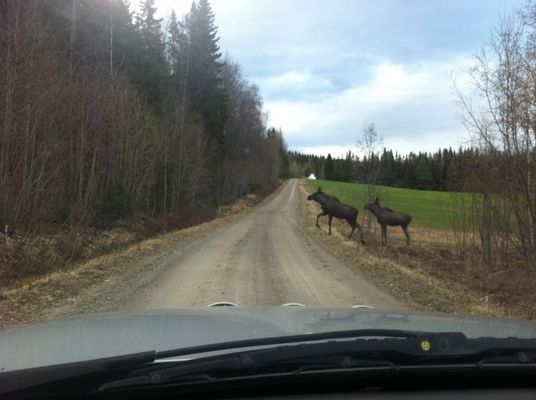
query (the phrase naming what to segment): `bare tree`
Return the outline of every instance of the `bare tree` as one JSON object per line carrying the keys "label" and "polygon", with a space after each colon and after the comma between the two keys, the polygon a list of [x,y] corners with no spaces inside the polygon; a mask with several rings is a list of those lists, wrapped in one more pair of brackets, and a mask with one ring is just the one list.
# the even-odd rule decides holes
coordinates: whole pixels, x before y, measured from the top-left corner
{"label": "bare tree", "polygon": [[[361,139],[356,142],[360,152],[367,159],[367,197],[368,197],[364,203],[370,203],[376,196],[376,185],[380,171],[379,154],[383,140],[378,133],[373,121],[363,127]],[[371,223],[371,213],[366,213],[367,217],[367,230],[370,231]]]}
{"label": "bare tree", "polygon": [[515,15],[505,18],[493,34],[490,40],[475,57],[475,64],[470,71],[476,94],[472,99],[457,91],[463,111],[463,120],[479,150],[475,165],[475,177],[466,188],[480,195],[474,197],[475,222],[480,233],[481,261],[487,265],[510,262],[509,248],[513,247],[527,266],[533,266],[536,253],[536,187],[534,179],[536,172],[536,61],[533,42],[535,21],[535,13],[523,15]]}

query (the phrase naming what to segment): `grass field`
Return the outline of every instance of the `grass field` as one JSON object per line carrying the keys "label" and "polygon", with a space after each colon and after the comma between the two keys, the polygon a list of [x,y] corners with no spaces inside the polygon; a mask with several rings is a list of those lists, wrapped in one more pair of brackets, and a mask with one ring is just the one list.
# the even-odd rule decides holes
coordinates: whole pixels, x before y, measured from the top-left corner
{"label": "grass field", "polygon": [[[377,186],[376,191],[382,206],[389,207],[397,211],[404,212],[412,215],[412,226],[417,226],[423,228],[445,230],[449,230],[453,229],[454,217],[454,211],[453,194],[449,192],[428,191]],[[328,194],[338,197],[343,202],[352,205],[358,209],[360,217],[365,214],[364,205],[367,201],[367,185],[321,180],[315,181],[308,181],[308,186],[311,191],[315,191],[319,186]]]}

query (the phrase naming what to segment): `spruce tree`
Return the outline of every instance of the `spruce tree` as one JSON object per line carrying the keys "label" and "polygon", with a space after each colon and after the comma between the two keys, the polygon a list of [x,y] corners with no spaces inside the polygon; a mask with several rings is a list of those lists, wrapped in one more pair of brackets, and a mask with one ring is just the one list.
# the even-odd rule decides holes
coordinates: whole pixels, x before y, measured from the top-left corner
{"label": "spruce tree", "polygon": [[165,57],[165,45],[163,41],[163,36],[161,28],[161,18],[155,18],[156,11],[155,0],[144,0],[141,6],[141,11],[137,18],[137,26],[143,48],[141,71],[142,73],[138,78],[151,104],[158,110],[161,104],[165,82],[167,75],[167,65]]}
{"label": "spruce tree", "polygon": [[331,154],[328,154],[325,165],[325,179],[328,180],[333,180],[335,177],[335,168],[333,160]]}
{"label": "spruce tree", "polygon": [[188,82],[188,89],[192,106],[200,114],[207,134],[216,140],[220,155],[225,153],[225,125],[227,117],[227,104],[225,92],[222,88],[221,70],[222,66],[220,49],[218,43],[217,29],[214,19],[214,14],[208,0],[199,0],[198,4],[193,2],[189,18],[188,26],[190,45],[190,72]]}

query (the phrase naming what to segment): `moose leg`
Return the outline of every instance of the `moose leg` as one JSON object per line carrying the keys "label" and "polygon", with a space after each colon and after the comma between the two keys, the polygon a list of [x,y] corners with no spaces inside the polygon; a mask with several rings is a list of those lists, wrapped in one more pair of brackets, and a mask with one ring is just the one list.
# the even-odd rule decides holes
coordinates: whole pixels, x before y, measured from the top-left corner
{"label": "moose leg", "polygon": [[402,228],[406,237],[406,243],[409,247],[410,243],[410,238],[409,231],[407,226],[402,226]]}
{"label": "moose leg", "polygon": [[346,219],[346,220],[352,228],[350,233],[348,237],[349,240],[352,236],[356,228],[356,221],[354,221],[351,219]]}
{"label": "moose leg", "polygon": [[365,241],[364,241],[362,228],[360,224],[356,222],[356,227],[358,231],[360,238],[361,243],[364,244],[365,244]]}
{"label": "moose leg", "polygon": [[332,217],[333,219],[332,215],[329,215],[329,234],[331,237],[331,231],[332,221]]}
{"label": "moose leg", "polygon": [[381,227],[381,231],[382,245],[385,245],[387,241],[387,227],[386,225],[382,225]]}
{"label": "moose leg", "polygon": [[353,224],[350,224],[352,228],[350,233],[348,237],[349,240],[352,236],[356,228],[357,227]]}
{"label": "moose leg", "polygon": [[317,217],[316,225],[319,229],[320,228],[319,223],[319,218],[328,214],[324,212],[322,212],[318,214]]}

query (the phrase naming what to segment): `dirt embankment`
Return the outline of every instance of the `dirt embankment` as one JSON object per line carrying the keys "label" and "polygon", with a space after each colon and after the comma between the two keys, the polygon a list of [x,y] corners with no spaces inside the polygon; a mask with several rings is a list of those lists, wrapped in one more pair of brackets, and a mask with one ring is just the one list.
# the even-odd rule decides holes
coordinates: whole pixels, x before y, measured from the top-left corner
{"label": "dirt embankment", "polygon": [[[327,219],[321,220],[321,230],[315,227],[316,216],[320,208],[313,202],[303,202],[302,211],[306,227],[318,243],[324,246],[341,260],[359,270],[372,282],[385,290],[412,308],[419,310],[528,319],[536,319],[536,292],[532,289],[536,284],[536,271],[525,271],[513,268],[509,271],[488,269],[479,264],[478,254],[460,256],[454,247],[452,235],[447,232],[426,230],[409,226],[412,233],[412,245],[406,246],[402,232],[399,228],[389,227],[388,246],[381,247],[379,226],[374,218],[371,222],[371,232],[365,234],[366,245],[361,245],[355,240],[347,240],[346,235],[350,232],[346,222],[333,220],[333,237],[327,236]],[[359,210],[359,220],[366,226],[366,210]],[[307,185],[302,182],[301,189],[304,194],[308,193]]]}

